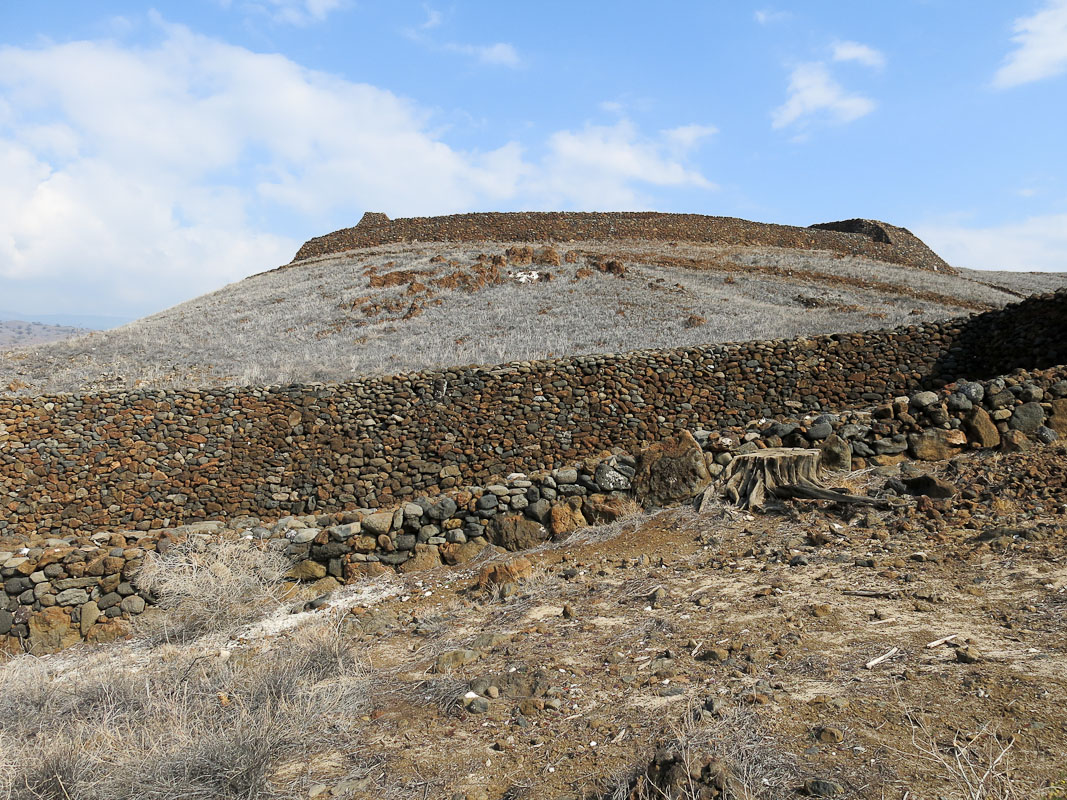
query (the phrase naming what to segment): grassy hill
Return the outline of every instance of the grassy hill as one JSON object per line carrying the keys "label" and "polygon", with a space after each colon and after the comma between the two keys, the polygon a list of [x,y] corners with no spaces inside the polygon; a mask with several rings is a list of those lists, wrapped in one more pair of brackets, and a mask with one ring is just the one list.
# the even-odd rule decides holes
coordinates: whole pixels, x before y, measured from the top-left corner
{"label": "grassy hill", "polygon": [[829,251],[697,243],[598,240],[569,242],[552,249],[537,243],[449,242],[387,244],[310,259],[257,275],[117,329],[0,354],[0,390],[33,394],[150,386],[207,386],[344,381],[363,374],[403,372],[444,365],[496,363],[582,353],[611,352],[880,328],[946,318],[1001,306],[1026,294],[1067,284],[1067,275],[922,270]]}

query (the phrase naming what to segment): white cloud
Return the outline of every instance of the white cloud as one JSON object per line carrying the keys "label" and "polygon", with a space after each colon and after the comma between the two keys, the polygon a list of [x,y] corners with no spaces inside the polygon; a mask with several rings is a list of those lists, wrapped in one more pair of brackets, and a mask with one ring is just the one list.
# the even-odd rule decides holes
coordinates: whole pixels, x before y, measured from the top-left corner
{"label": "white cloud", "polygon": [[766,25],[781,22],[788,20],[792,15],[788,12],[765,9],[763,10],[757,10],[754,14],[755,21],[762,25]]}
{"label": "white cloud", "polygon": [[915,227],[915,233],[952,265],[978,269],[999,269],[1019,271],[1067,271],[1067,214],[1049,214],[1029,218],[1019,222],[987,227],[970,227],[956,223],[934,223]]}
{"label": "white cloud", "polygon": [[1040,11],[1031,16],[1017,18],[1013,25],[1014,35],[1012,40],[1017,46],[994,76],[993,85],[999,88],[1008,88],[1059,75],[1067,71],[1067,0],[1048,0]]}
{"label": "white cloud", "polygon": [[609,126],[589,125],[579,131],[560,131],[550,136],[547,153],[542,163],[529,180],[529,193],[541,198],[539,205],[549,208],[568,207],[591,210],[615,210],[645,208],[650,203],[634,183],[665,187],[693,187],[709,190],[717,187],[698,171],[687,168],[679,158],[714,130],[704,126],[685,126],[650,137],[642,136],[628,119]]}
{"label": "white cloud", "polygon": [[842,123],[853,121],[873,111],[877,104],[862,95],[848,93],[833,78],[823,62],[809,62],[798,65],[791,73],[787,101],[773,112],[773,128],[782,128],[816,115],[822,115],[835,122]]}
{"label": "white cloud", "polygon": [[129,48],[113,41],[0,48],[0,293],[8,306],[44,297],[53,310],[132,314],[155,310],[288,260],[299,244],[296,233],[325,234],[328,224],[353,224],[365,209],[399,216],[450,213],[478,208],[621,208],[648,205],[642,191],[650,187],[713,187],[709,180],[685,164],[685,158],[713,129],[693,124],[646,137],[629,122],[553,133],[544,143],[544,154],[532,159],[518,142],[504,142],[489,151],[462,151],[449,146],[433,132],[428,112],[389,91],[309,70],[280,55],[257,54],[157,20],[158,44]]}
{"label": "white cloud", "polygon": [[833,60],[838,61],[854,61],[875,69],[883,69],[886,63],[886,58],[881,52],[867,45],[851,41],[844,41],[833,44]]}
{"label": "white cloud", "polygon": [[443,44],[444,50],[474,57],[482,63],[490,65],[505,66],[514,68],[521,65],[521,60],[517,51],[514,46],[508,43],[496,43],[489,45],[474,45],[453,43]]}

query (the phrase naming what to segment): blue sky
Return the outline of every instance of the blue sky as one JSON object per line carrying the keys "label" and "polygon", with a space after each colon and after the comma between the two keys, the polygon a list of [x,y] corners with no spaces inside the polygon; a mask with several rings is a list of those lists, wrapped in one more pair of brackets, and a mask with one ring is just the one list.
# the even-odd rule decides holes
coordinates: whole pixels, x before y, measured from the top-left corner
{"label": "blue sky", "polygon": [[661,210],[725,215],[799,225],[858,216],[881,219],[913,229],[952,263],[980,268],[1067,270],[1067,0],[899,0],[895,2],[638,2],[438,3],[373,0],[189,0],[154,4],[52,0],[46,3],[0,3],[0,309],[24,313],[98,313],[133,319],[289,260],[303,239],[355,223],[366,209],[406,216],[485,210]]}

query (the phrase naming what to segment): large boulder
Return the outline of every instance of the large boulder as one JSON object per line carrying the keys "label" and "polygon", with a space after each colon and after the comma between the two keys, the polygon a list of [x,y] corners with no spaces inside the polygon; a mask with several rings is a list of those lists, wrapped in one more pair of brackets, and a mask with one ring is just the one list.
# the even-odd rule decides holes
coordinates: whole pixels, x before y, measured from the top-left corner
{"label": "large boulder", "polygon": [[593,494],[585,498],[582,507],[582,513],[589,523],[595,525],[607,524],[633,514],[639,510],[635,503],[629,498],[599,494]]}
{"label": "large boulder", "polygon": [[637,500],[643,506],[665,506],[690,500],[706,488],[712,480],[703,453],[699,445],[687,430],[644,449],[638,455],[636,473],[633,480],[633,489]]}
{"label": "large boulder", "polygon": [[850,444],[843,438],[835,433],[825,438],[820,448],[819,464],[822,469],[851,471],[852,467],[852,450]]}
{"label": "large boulder", "polygon": [[423,571],[429,570],[441,566],[441,558],[437,546],[419,543],[415,545],[415,555],[398,568],[399,572],[407,573]]}
{"label": "large boulder", "polygon": [[1017,430],[1027,434],[1034,434],[1045,421],[1044,411],[1039,402],[1028,402],[1015,408],[1008,422],[1009,428],[1013,430]]}
{"label": "large boulder", "polygon": [[549,534],[545,527],[538,522],[526,518],[521,515],[495,516],[489,526],[489,533],[492,542],[509,551],[514,551],[528,549],[536,546],[548,539]]}
{"label": "large boulder", "polygon": [[913,434],[908,437],[909,448],[916,459],[928,461],[946,460],[958,454],[967,441],[966,436],[962,430],[929,429],[918,434]]}
{"label": "large boulder", "polygon": [[490,590],[494,587],[515,583],[530,576],[532,571],[532,564],[527,558],[519,556],[510,559],[505,562],[488,565],[481,570],[477,579],[477,587],[482,590]]}
{"label": "large boulder", "polygon": [[438,548],[441,559],[450,566],[460,565],[472,560],[480,555],[489,545],[485,544],[484,541],[473,541],[450,543],[439,545]]}
{"label": "large boulder", "polygon": [[80,629],[72,624],[70,616],[65,609],[58,606],[43,609],[29,618],[29,652],[34,655],[40,655],[55,652],[75,644],[81,641]]}
{"label": "large boulder", "polygon": [[557,536],[567,534],[587,526],[588,522],[582,512],[582,497],[575,496],[562,503],[558,503],[552,507],[549,517],[549,528],[552,535]]}

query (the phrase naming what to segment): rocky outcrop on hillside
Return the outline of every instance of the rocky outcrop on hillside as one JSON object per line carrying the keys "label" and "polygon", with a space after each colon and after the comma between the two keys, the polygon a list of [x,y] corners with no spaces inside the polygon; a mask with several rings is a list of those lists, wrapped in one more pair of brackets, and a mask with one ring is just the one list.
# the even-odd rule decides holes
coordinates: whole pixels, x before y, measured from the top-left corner
{"label": "rocky outcrop on hillside", "polygon": [[649,212],[588,213],[582,212],[542,212],[466,214],[425,218],[390,219],[384,214],[367,212],[356,226],[308,240],[297,252],[294,262],[371,246],[401,242],[452,241],[564,242],[575,240],[593,241],[623,239],[699,242],[724,245],[765,246],[806,250],[824,250],[935,271],[954,271],[939,256],[906,229],[875,221],[855,220],[817,225],[807,228],[756,222],[727,217]]}

